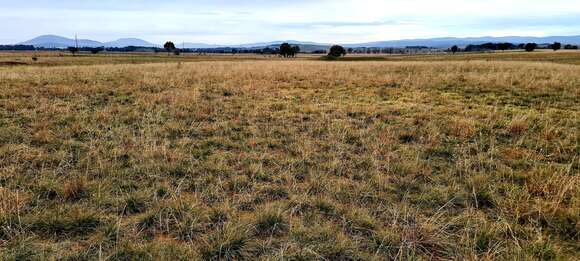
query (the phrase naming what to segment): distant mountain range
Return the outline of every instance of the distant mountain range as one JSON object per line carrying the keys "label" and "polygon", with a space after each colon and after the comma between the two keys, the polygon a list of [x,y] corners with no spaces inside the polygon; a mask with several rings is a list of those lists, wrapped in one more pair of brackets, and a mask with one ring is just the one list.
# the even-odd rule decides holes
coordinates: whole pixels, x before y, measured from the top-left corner
{"label": "distant mountain range", "polygon": [[18,44],[27,45],[32,45],[36,47],[53,48],[68,48],[66,47],[76,46],[77,42],[79,47],[123,47],[132,46],[153,47],[157,45],[140,39],[134,38],[124,38],[109,42],[102,42],[86,39],[79,39],[77,40],[55,35],[43,35],[27,41]]}
{"label": "distant mountain range", "polygon": [[231,45],[220,45],[200,43],[187,43],[179,44],[178,47],[193,49],[200,49],[223,48],[239,48],[256,49],[260,48],[261,49],[269,47],[270,48],[277,48],[283,43],[288,43],[292,45],[299,45],[302,51],[310,52],[320,50],[328,49],[332,45],[328,44],[290,40],[285,41],[279,41],[265,42],[245,44]]}
{"label": "distant mountain range", "polygon": [[[443,38],[413,39],[386,41],[372,42],[352,44],[342,44],[348,48],[371,47],[378,47],[382,48],[389,47],[424,46],[436,48],[448,48],[454,45],[457,45],[462,47],[471,44],[481,44],[491,42],[509,42],[515,44],[533,42],[540,44],[545,43],[561,42],[563,44],[580,44],[580,35],[575,36],[526,37],[517,36],[501,37],[485,37],[455,38],[451,37]],[[207,48],[254,48],[277,47],[282,43],[287,42],[293,45],[299,45],[303,51],[313,51],[327,48],[332,44],[289,40],[290,41],[279,41],[232,45],[220,45],[201,43],[176,43],[177,47],[181,47],[194,49]],[[78,39],[78,43],[79,47],[119,47],[136,46],[149,47],[162,46],[137,38],[124,38],[109,42],[102,42],[86,39]],[[76,44],[74,39],[67,38],[55,35],[44,35],[18,44],[49,48],[65,48]]]}
{"label": "distant mountain range", "polygon": [[580,44],[580,35],[575,36],[559,36],[537,37],[523,37],[519,36],[497,37],[481,37],[459,38],[448,37],[446,38],[414,39],[400,40],[373,42],[357,44],[346,44],[343,46],[352,48],[361,47],[395,47],[418,46],[423,46],[439,48],[448,48],[454,45],[457,45],[463,47],[472,44],[480,44],[492,42],[494,43],[507,42],[516,44],[533,42],[538,44],[547,43],[559,42],[563,44]]}

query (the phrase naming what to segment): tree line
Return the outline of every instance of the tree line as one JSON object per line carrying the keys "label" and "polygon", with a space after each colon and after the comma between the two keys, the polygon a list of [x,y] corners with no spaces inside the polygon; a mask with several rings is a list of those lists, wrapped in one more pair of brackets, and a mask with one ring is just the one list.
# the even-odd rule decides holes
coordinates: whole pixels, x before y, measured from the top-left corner
{"label": "tree line", "polygon": [[[285,58],[292,58],[302,51],[298,45],[292,45],[288,43],[282,43],[279,48],[273,49],[269,47],[264,48],[260,49],[248,49],[226,48],[221,49],[223,50],[229,50],[231,54],[241,53],[245,50],[249,53],[275,54],[277,54]],[[338,45],[334,45],[329,49],[328,56],[334,57],[338,57],[346,55],[346,49]],[[176,48],[175,44],[171,41],[169,41],[164,44],[164,49],[167,51],[168,55],[172,53],[176,55],[179,55],[181,51],[180,49]],[[205,49],[208,50],[214,49],[215,50],[221,50],[218,48]],[[201,50],[196,48],[196,52],[197,51]],[[203,51],[204,49],[201,49]]]}
{"label": "tree line", "polygon": [[[460,49],[457,45],[452,46],[449,50],[450,52],[455,53],[462,51],[467,52],[490,51],[495,51],[518,50],[524,50],[528,52],[532,52],[536,50],[536,49],[540,49],[540,45],[533,43],[517,44],[507,43],[487,43],[476,45],[467,45],[464,49]],[[568,44],[563,46],[560,42],[555,42],[551,44],[544,44],[542,49],[552,49],[553,51],[557,51],[562,49],[571,50],[577,50],[578,46]]]}
{"label": "tree line", "polygon": [[[104,51],[111,52],[166,52],[169,54],[179,55],[182,53],[192,53],[205,54],[209,53],[230,54],[252,54],[277,55],[287,58],[291,58],[302,52],[300,46],[284,43],[277,47],[270,46],[261,48],[236,48],[230,47],[208,48],[189,48],[179,49],[173,42],[169,41],[164,44],[163,48],[155,47],[147,47],[131,46],[119,48],[120,47],[68,47],[67,50],[74,55],[79,52],[89,52],[93,54],[97,54]],[[451,53],[464,52],[498,51],[517,50],[524,50],[529,52],[533,52],[537,49],[550,49],[557,51],[561,49],[570,50],[579,50],[578,46],[569,44],[563,45],[558,42],[539,45],[535,43],[518,44],[508,43],[491,43],[474,44],[461,48],[456,45],[446,50]],[[346,49],[339,45],[334,45],[328,49],[311,51],[311,53],[318,54],[326,54],[330,57],[339,57],[344,56],[350,53],[367,54],[374,54],[413,53],[412,50],[420,51],[425,50],[429,51],[434,49],[426,46],[413,46],[402,48],[386,48],[368,47],[350,48]],[[58,48],[37,48],[31,45],[0,45],[0,51],[58,51],[63,50]],[[440,49],[435,50],[440,51]]]}

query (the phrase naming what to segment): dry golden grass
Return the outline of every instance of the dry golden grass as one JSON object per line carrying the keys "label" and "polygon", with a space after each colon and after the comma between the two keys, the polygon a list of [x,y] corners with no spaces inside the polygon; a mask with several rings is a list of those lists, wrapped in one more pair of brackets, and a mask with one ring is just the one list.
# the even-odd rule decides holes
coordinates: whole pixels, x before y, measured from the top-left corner
{"label": "dry golden grass", "polygon": [[200,259],[376,260],[401,259],[575,259],[579,258],[580,200],[579,180],[580,66],[533,62],[419,62],[215,61],[211,62],[39,67],[0,67],[0,186],[2,214],[0,221],[1,259],[96,259],[109,260]]}
{"label": "dry golden grass", "polygon": [[[179,56],[171,55],[167,55],[167,53],[103,53],[99,54],[81,53],[74,56],[70,53],[65,51],[57,52],[58,51],[24,52],[0,52],[0,67],[19,66],[39,66],[48,67],[74,65],[90,65],[113,64],[141,64],[156,63],[179,62],[220,61],[248,61],[281,60],[282,58],[272,55],[238,54],[239,55],[225,54],[220,54],[202,55],[195,53],[185,53]],[[319,56],[303,54],[298,59],[302,60],[319,58]]]}
{"label": "dry golden grass", "polygon": [[556,52],[549,50],[538,50],[534,52],[512,51],[501,52],[503,51],[480,53],[458,53],[454,55],[448,54],[407,55],[380,55],[376,56],[362,55],[350,55],[344,58],[344,60],[359,61],[371,60],[380,61],[503,61],[538,62],[545,62],[580,65],[580,51],[574,50],[563,50]]}

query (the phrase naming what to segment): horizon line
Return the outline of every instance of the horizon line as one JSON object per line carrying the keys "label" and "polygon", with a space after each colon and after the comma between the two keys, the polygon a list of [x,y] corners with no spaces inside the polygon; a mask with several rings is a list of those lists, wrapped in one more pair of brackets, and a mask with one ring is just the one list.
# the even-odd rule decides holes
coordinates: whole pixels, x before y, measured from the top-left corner
{"label": "horizon line", "polygon": [[[446,39],[465,39],[488,38],[540,38],[563,37],[580,37],[580,32],[579,34],[563,35],[553,35],[539,36],[519,35],[497,36],[490,35],[476,36],[467,36],[463,37],[459,36],[446,36],[423,38],[425,37],[413,38],[404,38],[385,40],[381,40],[362,42],[340,42],[333,43],[319,42],[312,40],[298,40],[292,39],[278,40],[260,41],[241,43],[233,43],[227,44],[211,43],[200,41],[181,41],[177,42],[169,39],[165,41],[171,41],[177,44],[200,44],[222,46],[235,46],[275,42],[294,42],[311,43],[324,45],[341,44],[345,45],[383,42],[427,40]],[[111,40],[97,40],[90,38],[85,38],[81,36],[78,40],[85,40],[94,41],[102,43],[108,43],[125,39],[132,39],[144,41],[154,45],[163,45],[163,43],[156,43],[140,37],[122,37]],[[30,41],[43,36],[53,36],[65,38],[69,40],[74,40],[74,37],[70,38],[66,36],[55,34],[43,34],[26,40],[15,43],[2,43],[8,45],[18,45],[28,41]]]}

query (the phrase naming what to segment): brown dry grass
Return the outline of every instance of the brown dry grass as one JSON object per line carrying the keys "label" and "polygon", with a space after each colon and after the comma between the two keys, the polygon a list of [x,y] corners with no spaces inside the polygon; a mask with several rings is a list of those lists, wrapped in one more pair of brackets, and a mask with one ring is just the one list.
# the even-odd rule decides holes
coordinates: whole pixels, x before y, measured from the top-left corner
{"label": "brown dry grass", "polygon": [[187,63],[0,68],[0,186],[11,195],[19,191],[28,196],[18,202],[3,196],[0,239],[4,259],[189,259],[316,259],[325,260],[440,259],[573,259],[578,257],[580,202],[579,186],[580,66],[527,62],[399,62],[223,61]]}

